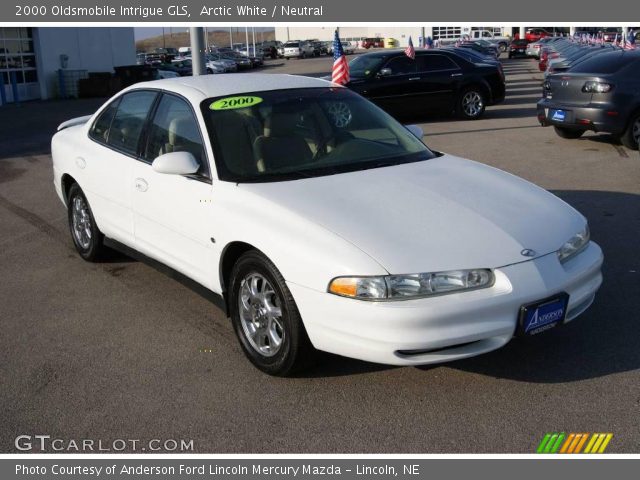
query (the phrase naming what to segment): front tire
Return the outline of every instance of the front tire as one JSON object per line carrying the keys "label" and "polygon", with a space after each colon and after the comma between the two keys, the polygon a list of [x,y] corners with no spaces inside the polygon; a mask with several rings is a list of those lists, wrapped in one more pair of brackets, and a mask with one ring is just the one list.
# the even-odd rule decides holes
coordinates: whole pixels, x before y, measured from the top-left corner
{"label": "front tire", "polygon": [[624,133],[620,138],[621,143],[626,147],[633,150],[637,150],[639,148],[640,136],[640,113],[635,113],[632,117],[628,127]]}
{"label": "front tire", "polygon": [[84,194],[78,184],[74,183],[71,187],[67,199],[68,219],[71,235],[76,249],[83,259],[90,262],[96,261],[104,251],[103,241],[104,237],[98,228],[94,217],[88,202]]}
{"label": "front tire", "polygon": [[575,139],[580,138],[584,134],[585,130],[576,129],[572,129],[564,127],[554,126],[554,129],[557,135],[565,139]]}
{"label": "front tire", "polygon": [[463,90],[458,99],[457,111],[460,117],[464,119],[474,120],[481,117],[485,110],[485,99],[483,94],[476,86]]}
{"label": "front tire", "polygon": [[254,366],[267,374],[277,376],[288,376],[308,366],[313,359],[314,350],[307,336],[299,311],[283,277],[273,263],[260,252],[253,250],[242,255],[236,263],[232,271],[229,289],[230,295],[229,299],[231,318],[234,329],[244,353]]}

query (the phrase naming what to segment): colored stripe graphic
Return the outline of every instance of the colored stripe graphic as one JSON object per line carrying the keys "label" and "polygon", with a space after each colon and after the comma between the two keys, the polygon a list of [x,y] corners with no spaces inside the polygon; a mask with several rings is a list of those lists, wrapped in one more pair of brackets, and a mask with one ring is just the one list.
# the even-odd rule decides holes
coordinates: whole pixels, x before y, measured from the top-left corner
{"label": "colored stripe graphic", "polygon": [[536,453],[544,453],[544,450],[552,434],[548,433],[543,437],[543,438],[538,447],[536,451],[538,452]]}
{"label": "colored stripe graphic", "polygon": [[613,436],[613,433],[596,433],[592,434],[586,433],[572,433],[566,434],[563,432],[551,432],[545,434],[535,452],[542,454],[578,454],[582,452],[587,454],[604,453]]}
{"label": "colored stripe graphic", "polygon": [[580,453],[583,447],[589,436],[589,434],[587,433],[582,433],[579,441],[575,448],[575,449],[572,453]]}
{"label": "colored stripe graphic", "polygon": [[572,434],[569,434],[562,447],[559,453],[564,454],[565,452],[566,454],[569,447],[573,441],[576,435],[575,433],[570,433]]}
{"label": "colored stripe graphic", "polygon": [[605,438],[601,445],[599,451],[596,453],[604,453],[604,452],[606,449],[613,436],[613,434],[611,433],[607,433]]}

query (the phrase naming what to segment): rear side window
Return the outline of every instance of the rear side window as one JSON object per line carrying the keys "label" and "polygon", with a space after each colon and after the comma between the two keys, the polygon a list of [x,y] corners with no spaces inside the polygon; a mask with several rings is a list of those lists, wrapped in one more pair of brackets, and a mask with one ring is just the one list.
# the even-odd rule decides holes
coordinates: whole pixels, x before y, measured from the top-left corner
{"label": "rear side window", "polygon": [[602,74],[609,74],[614,73],[637,60],[637,56],[632,56],[622,52],[616,52],[607,54],[597,55],[580,63],[570,70],[573,73],[590,73],[595,75]]}
{"label": "rear side window", "polygon": [[114,148],[135,155],[138,151],[138,147],[141,133],[151,108],[158,93],[147,91],[141,91],[125,94],[121,99],[109,130],[107,143]]}
{"label": "rear side window", "polygon": [[444,55],[421,55],[416,58],[417,67],[419,72],[425,72],[447,70],[457,69],[458,67],[451,59]]}
{"label": "rear side window", "polygon": [[90,137],[102,143],[106,143],[108,139],[109,130],[114,116],[118,106],[120,99],[118,98],[107,106],[100,115],[93,125],[90,131]]}

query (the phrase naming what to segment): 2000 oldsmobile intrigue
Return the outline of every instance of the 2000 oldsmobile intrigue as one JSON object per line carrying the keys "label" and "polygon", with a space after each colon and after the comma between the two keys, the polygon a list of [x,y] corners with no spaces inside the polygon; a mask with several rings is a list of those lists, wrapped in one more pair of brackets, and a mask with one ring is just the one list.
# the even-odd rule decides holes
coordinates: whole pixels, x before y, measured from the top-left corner
{"label": "2000 oldsmobile intrigue", "polygon": [[72,238],[81,257],[92,262],[106,246],[124,247],[162,263],[203,286],[223,299],[244,352],[254,365],[271,375],[287,375],[304,365],[316,349],[370,361],[398,365],[426,364],[469,357],[504,346],[513,336],[538,333],[573,319],[587,309],[601,283],[602,251],[590,239],[586,218],[552,194],[500,170],[430,150],[421,142],[419,128],[402,126],[367,100],[348,90],[318,79],[291,76],[249,74],[230,77],[200,77],[163,80],[134,85],[107,102],[95,115],[63,123],[52,141],[55,188],[67,208]]}

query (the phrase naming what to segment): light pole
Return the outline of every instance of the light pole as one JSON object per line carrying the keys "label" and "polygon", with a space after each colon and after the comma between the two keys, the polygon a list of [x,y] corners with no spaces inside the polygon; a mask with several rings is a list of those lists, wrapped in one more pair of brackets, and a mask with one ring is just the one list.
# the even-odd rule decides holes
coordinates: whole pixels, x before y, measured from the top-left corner
{"label": "light pole", "polygon": [[191,52],[192,54],[192,72],[193,76],[203,75],[206,74],[204,44],[204,31],[203,27],[190,27]]}

